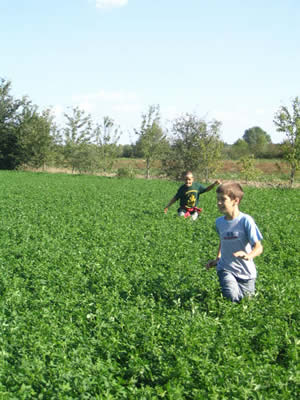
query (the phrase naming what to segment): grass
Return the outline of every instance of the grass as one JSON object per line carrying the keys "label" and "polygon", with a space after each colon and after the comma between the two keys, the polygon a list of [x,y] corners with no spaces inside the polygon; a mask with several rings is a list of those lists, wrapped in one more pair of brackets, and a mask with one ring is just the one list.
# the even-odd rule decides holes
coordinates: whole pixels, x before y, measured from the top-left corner
{"label": "grass", "polygon": [[298,366],[299,330],[299,189],[245,187],[242,209],[254,217],[264,237],[264,252],[257,260],[259,274],[256,298],[234,305],[222,298],[215,272],[204,270],[205,262],[216,255],[218,241],[213,222],[218,215],[213,191],[201,196],[203,212],[195,223],[176,217],[176,206],[171,207],[167,215],[163,214],[163,207],[176,191],[178,183],[158,180],[122,179],[107,177],[1,171],[0,176],[1,237],[0,242],[0,345],[0,398],[9,399],[286,399],[296,399],[299,380]]}

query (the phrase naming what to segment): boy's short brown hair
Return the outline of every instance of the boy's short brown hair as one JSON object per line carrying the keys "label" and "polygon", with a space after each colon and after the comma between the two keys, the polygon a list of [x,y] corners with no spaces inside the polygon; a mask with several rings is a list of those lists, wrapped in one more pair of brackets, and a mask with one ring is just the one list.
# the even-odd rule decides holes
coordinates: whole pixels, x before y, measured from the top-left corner
{"label": "boy's short brown hair", "polygon": [[240,184],[235,182],[231,182],[233,183],[226,183],[222,184],[217,188],[216,192],[222,194],[229,196],[230,198],[234,200],[234,199],[238,198],[241,203],[242,197],[243,199],[244,192]]}

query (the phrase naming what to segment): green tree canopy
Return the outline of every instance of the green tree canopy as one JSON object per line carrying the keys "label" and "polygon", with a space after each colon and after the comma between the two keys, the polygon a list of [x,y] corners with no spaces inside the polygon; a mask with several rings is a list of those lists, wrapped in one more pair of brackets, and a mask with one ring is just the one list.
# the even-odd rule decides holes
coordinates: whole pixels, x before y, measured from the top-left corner
{"label": "green tree canopy", "polygon": [[71,167],[73,172],[76,170],[80,171],[87,168],[87,162],[89,162],[89,156],[88,158],[89,151],[88,144],[91,144],[94,134],[92,124],[91,116],[78,108],[79,107],[74,107],[69,114],[65,113],[64,115],[66,119],[66,125],[63,130],[64,148],[64,152],[65,160],[69,163]]}
{"label": "green tree canopy", "polygon": [[214,120],[209,123],[193,114],[188,113],[174,120],[171,135],[171,152],[163,162],[164,168],[167,174],[179,179],[184,171],[191,170],[201,176],[207,181],[218,169],[221,158],[221,152],[223,145],[220,139],[220,132],[221,122]]}
{"label": "green tree canopy", "polygon": [[243,139],[239,139],[232,145],[231,145],[228,151],[228,153],[231,159],[238,159],[242,157],[249,156],[251,151],[250,150],[248,143]]}
{"label": "green tree canopy", "polygon": [[19,125],[19,114],[23,104],[23,100],[15,100],[10,93],[11,89],[11,82],[1,78],[0,85],[0,169],[15,169],[21,162],[21,148],[18,142],[17,129]]}
{"label": "green tree canopy", "polygon": [[110,170],[113,166],[115,160],[120,151],[117,145],[121,135],[120,127],[115,124],[114,120],[107,116],[104,116],[102,124],[97,124],[95,131],[95,143],[96,143],[94,155],[94,163],[97,169],[104,171]]}
{"label": "green tree canopy", "polygon": [[55,140],[52,134],[56,128],[53,121],[53,117],[49,109],[42,112],[43,113],[38,112],[37,106],[23,108],[22,116],[22,123],[20,126],[18,135],[23,155],[23,162],[31,166],[38,168],[42,166],[49,158]]}
{"label": "green tree canopy", "polygon": [[271,137],[261,128],[257,126],[245,130],[243,137],[243,138],[250,146],[253,145],[258,145],[264,143],[271,143]]}
{"label": "green tree canopy", "polygon": [[150,176],[150,169],[153,163],[153,161],[158,159],[163,154],[166,149],[167,145],[166,135],[164,134],[163,130],[160,125],[160,109],[158,105],[150,105],[147,113],[142,115],[142,120],[140,129],[135,131],[139,137],[136,144],[136,150],[145,158],[146,162],[146,177],[149,178]]}
{"label": "green tree canopy", "polygon": [[52,139],[51,135],[52,119],[49,110],[39,113],[37,108],[25,95],[20,99],[15,99],[11,94],[11,82],[1,79],[0,82],[0,169],[14,169],[25,163],[29,163],[35,166],[41,166],[47,156]]}
{"label": "green tree canopy", "polygon": [[243,136],[243,138],[248,145],[249,147],[249,152],[255,155],[256,156],[263,154],[266,150],[269,144],[272,143],[270,135],[261,128],[257,126],[256,126],[246,130]]}

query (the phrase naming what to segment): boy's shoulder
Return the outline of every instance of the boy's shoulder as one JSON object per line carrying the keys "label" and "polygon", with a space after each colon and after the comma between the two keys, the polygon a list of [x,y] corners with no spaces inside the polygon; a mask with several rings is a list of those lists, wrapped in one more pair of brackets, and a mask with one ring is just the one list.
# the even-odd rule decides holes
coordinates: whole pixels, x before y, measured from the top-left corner
{"label": "boy's shoulder", "polygon": [[198,182],[193,182],[193,186],[198,190],[202,192],[205,191],[206,187],[205,186]]}
{"label": "boy's shoulder", "polygon": [[178,190],[178,192],[183,190],[187,187],[186,186],[185,184],[181,184],[178,188],[177,192]]}
{"label": "boy's shoulder", "polygon": [[227,220],[224,215],[217,218],[216,220],[216,224],[230,224],[234,221],[238,223],[243,223],[250,222],[250,223],[254,222],[254,219],[248,214],[241,212],[240,212],[238,216],[235,220]]}
{"label": "boy's shoulder", "polygon": [[250,222],[252,223],[254,222],[254,218],[250,215],[245,213],[240,212],[240,220],[242,220],[246,222]]}

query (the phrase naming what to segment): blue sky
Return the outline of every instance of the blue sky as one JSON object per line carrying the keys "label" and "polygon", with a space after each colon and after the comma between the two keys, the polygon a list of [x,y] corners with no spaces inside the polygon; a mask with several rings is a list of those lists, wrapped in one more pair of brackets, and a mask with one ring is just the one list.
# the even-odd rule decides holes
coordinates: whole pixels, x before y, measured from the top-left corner
{"label": "blue sky", "polygon": [[300,95],[300,0],[294,0],[71,0],[0,0],[0,77],[12,81],[12,93],[18,98],[25,94],[42,109],[52,106],[59,124],[63,121],[63,112],[70,112],[70,107],[78,106],[92,115],[94,121],[100,122],[105,115],[111,116],[123,132],[120,144],[137,140],[132,128],[139,128],[142,114],[153,104],[159,104],[163,125],[169,129],[174,118],[186,113],[194,113],[208,121],[216,119],[222,122],[221,138],[228,143],[232,143],[243,136],[245,130],[254,126],[259,126],[270,134],[273,142],[278,143],[284,139],[284,135],[277,132],[273,122],[274,114],[281,105],[290,105],[293,97]]}

